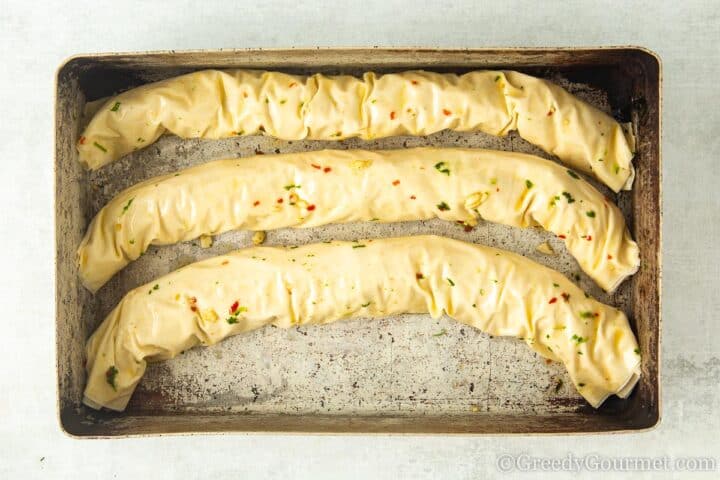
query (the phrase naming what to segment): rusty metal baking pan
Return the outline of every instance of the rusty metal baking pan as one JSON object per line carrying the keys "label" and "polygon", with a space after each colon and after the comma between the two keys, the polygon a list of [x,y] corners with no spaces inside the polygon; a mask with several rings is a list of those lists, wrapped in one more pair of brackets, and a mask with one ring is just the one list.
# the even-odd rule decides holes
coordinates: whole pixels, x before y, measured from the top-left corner
{"label": "rusty metal baking pan", "polygon": [[[661,243],[660,60],[643,48],[499,49],[440,50],[404,49],[336,49],[238,50],[88,55],[72,57],[58,69],[56,96],[56,294],[58,405],[61,428],[77,438],[212,432],[413,433],[453,434],[574,433],[644,430],[656,425],[660,417],[659,375]],[[357,320],[291,330],[265,329],[229,339],[216,347],[192,349],[174,360],[152,365],[124,413],[95,412],[80,404],[85,380],[83,342],[127,290],[191,261],[251,244],[249,232],[234,232],[219,236],[211,249],[203,250],[194,242],[154,249],[123,271],[93,297],[78,284],[74,252],[92,216],[114,193],[144,178],[221,157],[330,148],[386,148],[427,145],[455,145],[513,150],[545,155],[514,134],[503,140],[478,133],[445,132],[422,138],[400,137],[367,142],[354,139],[341,142],[285,142],[265,137],[246,137],[214,141],[184,140],[168,135],[149,147],[92,174],[81,169],[74,146],[82,124],[85,103],[143,83],[203,68],[256,68],[302,73],[320,72],[358,74],[371,70],[382,72],[415,69],[456,72],[488,68],[514,69],[551,79],[623,121],[632,121],[640,143],[634,160],[638,173],[633,190],[615,196],[641,249],[642,268],[612,296],[604,295],[585,275],[578,276],[581,287],[598,298],[627,311],[643,352],[641,381],[628,399],[611,398],[598,410],[594,410],[574,391],[562,365],[544,362],[517,339],[493,338],[444,318],[436,322],[423,315],[408,315],[375,321]],[[268,244],[300,244],[332,238],[347,239],[405,234],[434,233],[514,250],[571,276],[580,270],[561,245],[557,256],[539,255],[534,246],[550,238],[543,232],[486,224],[469,233],[445,221],[378,225],[356,224],[268,232]],[[447,335],[432,335],[445,328]]]}

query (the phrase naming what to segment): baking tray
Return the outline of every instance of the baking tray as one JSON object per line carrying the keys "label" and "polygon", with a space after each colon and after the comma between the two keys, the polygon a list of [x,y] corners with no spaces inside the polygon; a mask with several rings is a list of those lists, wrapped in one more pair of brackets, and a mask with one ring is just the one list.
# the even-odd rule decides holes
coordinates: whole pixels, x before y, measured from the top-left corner
{"label": "baking tray", "polygon": [[[239,50],[83,55],[70,58],[58,69],[56,91],[56,326],[59,419],[63,431],[78,438],[221,432],[414,433],[454,434],[579,433],[644,430],[656,426],[660,417],[659,373],[661,244],[660,61],[654,53],[635,47],[605,48],[499,49],[333,49]],[[581,271],[558,241],[545,232],[483,223],[470,233],[456,225],[438,220],[397,224],[354,224],[268,232],[268,245],[309,243],[323,240],[433,233],[513,250],[577,278],[582,289],[628,313],[642,350],[642,378],[626,401],[613,397],[595,411],[575,391],[561,364],[546,362],[516,339],[492,337],[444,318],[436,321],[424,315],[406,315],[371,321],[360,319],[288,330],[268,328],[232,338],[215,347],[194,349],[170,361],[151,365],[124,413],[96,412],[80,404],[85,380],[83,343],[127,290],[187,263],[251,244],[249,232],[231,232],[217,237],[212,248],[202,250],[196,242],[153,249],[122,272],[93,297],[79,285],[75,263],[75,250],[92,216],[116,192],[142,179],[216,158],[331,148],[397,148],[428,145],[497,148],[548,156],[514,134],[502,139],[479,133],[442,132],[428,137],[398,137],[367,142],[355,139],[339,142],[286,142],[258,135],[217,141],[185,140],[170,136],[96,172],[86,172],[80,166],[74,144],[83,125],[85,103],[137,85],[204,68],[257,68],[299,73],[355,74],[420,69],[460,73],[475,69],[498,68],[513,69],[553,80],[622,121],[632,121],[639,141],[635,162],[637,174],[633,190],[616,195],[598,186],[618,202],[641,249],[641,269],[612,296],[602,293]],[[541,255],[534,247],[547,239],[557,248],[557,256]]]}

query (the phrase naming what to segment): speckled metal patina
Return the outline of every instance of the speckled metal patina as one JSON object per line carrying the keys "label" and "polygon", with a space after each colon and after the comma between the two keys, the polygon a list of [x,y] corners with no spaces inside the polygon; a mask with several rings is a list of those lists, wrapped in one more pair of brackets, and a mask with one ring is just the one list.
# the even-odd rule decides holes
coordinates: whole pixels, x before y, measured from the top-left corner
{"label": "speckled metal patina", "polygon": [[[58,73],[56,126],[57,330],[60,417],[66,432],[81,436],[106,436],[192,432],[273,431],[320,432],[501,433],[588,432],[650,428],[659,419],[659,318],[660,232],[659,67],[656,57],[638,49],[464,50],[332,50],[236,51],[113,55],[78,57],[65,64]],[[634,324],[643,355],[642,380],[629,400],[611,399],[596,413],[575,392],[561,364],[546,363],[517,340],[491,337],[446,319],[434,321],[423,315],[405,315],[374,322],[354,320],[323,326],[285,330],[267,328],[230,339],[210,349],[194,349],[173,360],[151,366],[123,415],[93,412],[80,405],[84,383],[84,343],[88,336],[129,289],[193,261],[252,245],[252,231],[231,232],[216,237],[211,248],[201,249],[198,241],[152,249],[112,279],[94,297],[80,286],[74,254],[90,219],[116,193],[140,180],[218,158],[335,148],[389,149],[416,146],[455,146],[489,148],[547,155],[513,134],[502,139],[479,133],[442,132],[428,137],[396,137],[367,142],[356,139],[334,142],[307,141],[289,142],[255,136],[214,141],[184,140],[167,135],[151,146],[90,174],[81,168],[74,145],[83,122],[82,110],[86,100],[94,100],[136,85],[202,68],[264,68],[300,73],[316,72],[358,74],[370,69],[381,72],[417,68],[458,73],[478,68],[512,68],[553,80],[581,98],[625,121],[632,121],[638,138],[635,189],[616,195],[594,181],[594,185],[618,201],[641,251],[642,269],[612,295],[606,295],[583,273],[558,239],[538,229],[519,229],[484,222],[468,233],[461,226],[438,220],[397,224],[350,224],[308,229],[267,231],[267,245],[305,244],[319,241],[432,233],[511,250],[563,272],[600,301],[623,309]],[[547,240],[557,255],[542,254],[535,247]]]}

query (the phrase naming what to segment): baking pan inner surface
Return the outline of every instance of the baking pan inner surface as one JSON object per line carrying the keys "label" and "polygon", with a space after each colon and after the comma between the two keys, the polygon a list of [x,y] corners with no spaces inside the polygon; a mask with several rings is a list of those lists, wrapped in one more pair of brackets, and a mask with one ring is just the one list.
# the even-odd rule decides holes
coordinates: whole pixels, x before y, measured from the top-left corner
{"label": "baking pan inner surface", "polygon": [[[427,315],[402,315],[379,320],[357,319],[319,326],[304,326],[287,330],[270,327],[234,337],[210,348],[195,348],[169,361],[150,365],[125,414],[238,412],[340,415],[447,415],[483,412],[525,415],[559,414],[591,410],[574,388],[561,363],[547,362],[515,338],[494,338],[444,317],[435,321]],[[93,215],[119,191],[145,179],[216,159],[266,154],[354,148],[385,149],[424,146],[486,148],[528,153],[551,158],[514,134],[502,139],[479,133],[445,132],[422,138],[398,137],[367,142],[355,139],[339,142],[298,141],[290,142],[258,136],[232,138],[218,141],[186,140],[167,135],[153,145],[90,174],[68,164],[64,170],[77,174],[59,178],[69,192],[77,188],[81,201],[79,208],[68,209],[67,227],[59,226],[58,235],[73,243],[66,251],[73,252]],[[431,233],[517,252],[573,278],[588,293],[631,314],[632,291],[627,280],[614,295],[605,295],[580,269],[559,239],[537,228],[520,229],[483,222],[467,233],[461,225],[435,220],[394,224],[365,223],[338,225],[308,229],[285,229],[267,232],[266,245],[298,245],[335,239],[350,240]],[[80,303],[60,306],[81,313],[81,330],[75,331],[69,357],[83,359],[83,342],[128,290],[189,263],[251,245],[251,232],[238,230],[215,237],[212,248],[202,249],[197,241],[151,249],[114,278],[94,296],[82,291],[72,268],[61,268],[59,281],[72,286],[74,293],[68,297]],[[601,110],[612,112],[606,93],[587,84],[570,82],[556,73],[545,75]],[[81,359],[76,366],[61,368],[61,378],[78,396],[85,383]],[[592,180],[593,184],[618,203],[631,226],[630,193],[616,195]],[[547,241],[557,253],[550,256],[537,251],[535,247]],[[78,132],[87,118],[65,118],[76,126],[68,130]],[[157,80],[158,75],[138,76],[136,80]],[[361,74],[360,70],[346,70],[342,73]],[[74,100],[82,106],[82,95]]]}

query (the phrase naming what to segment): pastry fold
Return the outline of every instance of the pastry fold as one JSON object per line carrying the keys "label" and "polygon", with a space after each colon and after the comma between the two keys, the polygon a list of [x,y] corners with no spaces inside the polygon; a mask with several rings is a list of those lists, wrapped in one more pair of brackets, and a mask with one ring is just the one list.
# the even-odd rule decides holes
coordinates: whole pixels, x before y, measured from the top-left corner
{"label": "pastry fold", "polygon": [[119,194],[100,211],[90,225],[78,251],[80,277],[87,288],[94,292],[130,262],[136,259],[151,245],[165,245],[237,229],[265,230],[289,227],[312,227],[334,223],[362,221],[395,222],[438,218],[475,225],[479,219],[517,227],[539,226],[561,237],[581,268],[605,290],[612,291],[639,267],[639,249],[631,238],[620,210],[587,182],[570,170],[556,163],[529,155],[491,150],[418,148],[386,151],[332,150],[215,161],[140,183]]}
{"label": "pastry fold", "polygon": [[115,96],[100,106],[78,141],[79,159],[89,168],[96,169],[133,151],[150,145],[166,132],[185,138],[213,139],[261,133],[286,140],[339,140],[351,137],[370,139],[401,135],[427,135],[446,129],[461,131],[479,131],[499,137],[516,129],[521,137],[557,157],[571,167],[594,176],[614,190],[630,189],[633,178],[634,138],[629,130],[611,117],[550,82],[513,71],[475,71],[461,75],[416,71],[378,75],[367,72],[363,77],[314,75],[306,77],[274,72],[243,70],[205,70],[138,87]]}
{"label": "pastry fold", "polygon": [[284,328],[301,325],[328,323],[350,317],[376,318],[406,313],[428,313],[436,319],[444,313],[454,319],[495,336],[513,336],[521,339],[542,357],[564,363],[578,392],[596,408],[610,395],[628,396],[639,377],[640,350],[624,313],[588,297],[563,275],[510,252],[435,236],[410,237],[314,244],[296,248],[254,247],[194,263],[129,292],[96,330],[86,344],[88,378],[83,401],[92,407],[123,411],[149,362],[167,360],[196,345],[210,346],[230,336],[257,329],[270,324]]}

